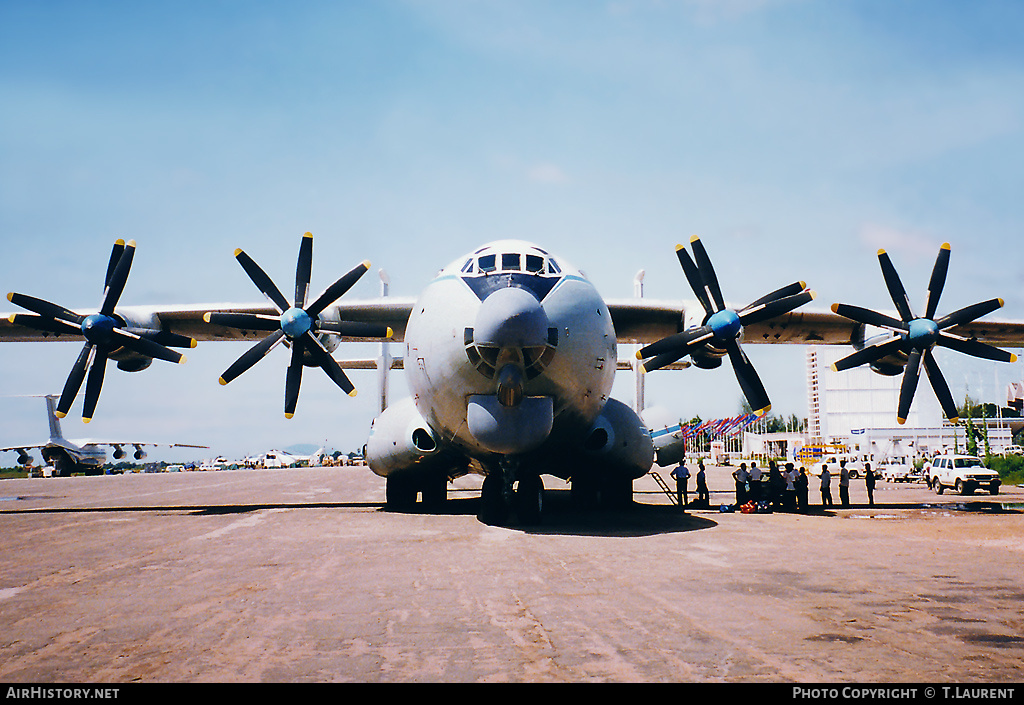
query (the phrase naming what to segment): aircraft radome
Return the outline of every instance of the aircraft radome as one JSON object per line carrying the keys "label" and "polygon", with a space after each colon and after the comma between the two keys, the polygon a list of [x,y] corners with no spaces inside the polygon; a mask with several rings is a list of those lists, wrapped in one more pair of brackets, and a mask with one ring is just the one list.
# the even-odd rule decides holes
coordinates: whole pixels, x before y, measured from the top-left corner
{"label": "aircraft radome", "polygon": [[[801,281],[782,287],[739,309],[728,306],[705,248],[698,237],[675,251],[696,301],[604,300],[583,273],[559,255],[523,241],[494,241],[445,266],[416,299],[392,297],[345,301],[339,300],[371,266],[364,261],[308,303],[313,237],[307,232],[300,241],[294,296],[288,300],[256,262],[240,249],[234,256],[269,304],[134,307],[117,305],[134,247],[116,245],[107,274],[107,290],[98,313],[74,312],[27,295],[10,294],[8,299],[36,315],[14,314],[0,320],[0,340],[85,339],[86,344],[61,396],[60,409],[67,412],[89,367],[85,410],[93,412],[107,357],[129,371],[146,368],[154,357],[177,362],[181,357],[166,347],[199,341],[260,339],[220,376],[227,385],[281,344],[291,350],[285,378],[285,415],[295,414],[303,367],[320,367],[343,392],[355,393],[343,369],[404,368],[412,397],[387,407],[373,420],[365,452],[371,470],[386,479],[387,506],[398,509],[444,502],[448,481],[467,473],[484,474],[479,518],[486,523],[537,523],[543,514],[543,474],[569,481],[572,495],[584,505],[621,505],[631,502],[633,481],[651,470],[656,455],[650,432],[632,408],[610,396],[616,369],[653,370],[685,365],[714,369],[728,358],[750,407],[766,413],[771,401],[740,343],[852,345],[856,351],[843,365],[869,364],[882,375],[906,371],[900,413],[910,404],[922,360],[948,415],[942,382],[929,352],[936,343],[975,356],[1011,360],[1015,357],[991,346],[1024,347],[1024,322],[978,322],[1002,302],[997,299],[933,319],[948,264],[949,245],[942,248],[932,276],[925,316],[914,318],[888,257],[880,254],[884,278],[899,313],[899,319],[838,303],[832,311],[800,310],[815,297]],[[332,353],[347,340],[391,340],[405,344],[402,359],[335,359]],[[636,360],[618,360],[618,344],[643,345]],[[864,339],[867,324],[889,330],[884,343]]]}

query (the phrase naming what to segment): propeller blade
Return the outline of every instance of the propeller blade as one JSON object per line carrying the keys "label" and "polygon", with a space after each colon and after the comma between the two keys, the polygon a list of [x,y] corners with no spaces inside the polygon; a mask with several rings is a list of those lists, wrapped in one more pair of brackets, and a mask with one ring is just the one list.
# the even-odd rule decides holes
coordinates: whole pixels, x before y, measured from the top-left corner
{"label": "propeller blade", "polygon": [[232,381],[255,364],[265,356],[284,339],[284,331],[279,329],[262,340],[247,351],[232,364],[222,375],[219,379],[220,384],[225,385]]}
{"label": "propeller blade", "polygon": [[292,341],[291,360],[286,372],[285,403],[284,409],[286,418],[291,419],[294,415],[301,383],[303,363],[302,359],[304,344],[306,340],[305,335]]}
{"label": "propeller blade", "polygon": [[252,314],[207,312],[203,317],[206,323],[244,330],[254,330],[272,332],[281,328],[281,321],[279,317],[264,316]]}
{"label": "propeller blade", "polygon": [[897,420],[900,425],[905,424],[918,383],[920,366],[922,355],[921,350],[913,349],[909,354],[909,359],[903,374],[898,405]]}
{"label": "propeller blade", "polygon": [[170,347],[174,347],[193,348],[197,346],[197,341],[192,337],[164,330],[143,330],[133,329],[128,331],[136,334],[141,337],[162,345]]}
{"label": "propeller blade", "polygon": [[116,240],[112,250],[104,281],[104,288],[109,287],[113,273],[125,249],[125,241],[121,239]]}
{"label": "propeller blade", "polygon": [[743,313],[763,304],[800,293],[807,288],[805,282],[800,281],[781,288],[762,297],[751,303],[740,312]]}
{"label": "propeller blade", "polygon": [[703,245],[698,236],[691,237],[691,246],[694,251],[694,255],[703,283],[716,307],[715,311],[720,311],[725,309],[725,305],[718,280],[711,262]]}
{"label": "propeller blade", "polygon": [[245,272],[257,287],[282,313],[291,307],[290,305],[278,288],[264,271],[242,249],[235,249],[235,256]]}
{"label": "propeller blade", "polygon": [[643,359],[669,353],[676,355],[676,360],[688,353],[688,351],[712,338],[714,334],[710,326],[703,326],[678,333],[659,340],[643,348],[637,352],[637,359]]}
{"label": "propeller blade", "polygon": [[768,412],[772,406],[761,381],[754,368],[736,341],[728,341],[725,346],[730,357],[736,377],[747,400],[754,412],[759,416]]}
{"label": "propeller blade", "polygon": [[325,290],[316,301],[305,309],[307,314],[314,318],[344,294],[368,271],[371,265],[370,261],[364,261],[339,279]]}
{"label": "propeller blade", "polygon": [[941,247],[934,267],[928,287],[928,295],[926,303],[926,311],[924,317],[930,319],[934,319],[938,301],[944,287],[947,273],[950,256],[950,247],[949,243],[944,243]]}
{"label": "propeller blade", "polygon": [[740,322],[744,326],[764,321],[790,312],[814,299],[817,295],[812,291],[802,291],[802,292],[763,303],[740,314]]}
{"label": "propeller blade", "polygon": [[705,289],[700,272],[683,245],[679,244],[676,248],[677,257],[683,269],[686,278],[692,290],[707,314],[709,315],[716,312]]}
{"label": "propeller blade", "polygon": [[311,233],[307,232],[303,235],[300,245],[296,271],[294,308],[304,308],[306,303],[311,275],[313,241]]}
{"label": "propeller blade", "polygon": [[677,361],[687,354],[687,351],[681,351],[662,354],[655,357],[645,362],[642,367],[644,372],[651,372],[671,364]]}
{"label": "propeller blade", "polygon": [[319,323],[319,331],[354,338],[392,338],[395,332],[388,326],[381,324],[363,322],[343,321],[338,322],[332,321],[328,321]]}
{"label": "propeller blade", "polygon": [[88,423],[93,419],[104,377],[107,359],[107,354],[101,349],[97,348],[96,353],[91,363],[86,384],[83,412],[83,422]]}
{"label": "propeller blade", "polygon": [[888,255],[884,249],[879,249],[878,257],[886,285],[897,310],[904,321],[909,321],[914,318],[908,297],[900,279]]}
{"label": "propeller blade", "polygon": [[340,366],[316,338],[307,333],[307,348],[313,358],[335,384],[350,396],[356,396],[356,389]]}
{"label": "propeller blade", "polygon": [[1015,354],[1007,352],[999,348],[974,340],[960,338],[946,333],[941,333],[935,344],[958,351],[977,358],[986,359],[1001,362],[1015,362],[1017,358]]}
{"label": "propeller blade", "polygon": [[183,355],[160,344],[148,339],[119,328],[112,328],[111,333],[119,344],[143,355],[157,359],[161,359],[173,363],[183,363],[187,360]]}
{"label": "propeller blade", "polygon": [[74,365],[64,387],[57,406],[56,413],[57,418],[64,418],[70,409],[82,385],[94,348],[91,343],[86,343]]}
{"label": "propeller blade", "polygon": [[80,326],[86,317],[56,304],[27,295],[12,292],[7,295],[9,301],[19,306],[42,316],[66,321]]}
{"label": "propeller blade", "polygon": [[873,362],[899,350],[904,342],[903,337],[894,337],[892,339],[871,345],[860,350],[836,362],[832,366],[833,371],[842,371],[854,368],[863,364]]}
{"label": "propeller blade", "polygon": [[106,316],[112,316],[122,293],[132,265],[136,245],[134,240],[127,243],[107,283],[99,313]]}
{"label": "propeller blade", "polygon": [[855,306],[838,303],[832,305],[831,309],[834,313],[860,323],[894,330],[907,331],[907,324],[889,316],[884,315],[871,310]]}
{"label": "propeller blade", "polygon": [[945,415],[950,422],[954,423],[958,422],[958,411],[954,402],[947,383],[935,360],[931,350],[924,352],[923,360],[930,383]]}
{"label": "propeller blade", "polygon": [[1004,305],[1004,301],[1000,297],[968,306],[951,313],[935,322],[941,331],[942,330],[958,325],[969,323],[1000,308]]}
{"label": "propeller blade", "polygon": [[46,332],[54,333],[60,335],[68,334],[81,336],[82,332],[81,328],[61,320],[36,315],[22,314],[15,314],[10,316],[8,320],[14,324]]}

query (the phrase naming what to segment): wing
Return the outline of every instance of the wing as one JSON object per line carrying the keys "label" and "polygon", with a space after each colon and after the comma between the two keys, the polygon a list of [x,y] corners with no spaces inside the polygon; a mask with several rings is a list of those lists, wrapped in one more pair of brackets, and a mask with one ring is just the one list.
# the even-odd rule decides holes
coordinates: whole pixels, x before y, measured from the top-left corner
{"label": "wing", "polygon": [[[117,313],[132,322],[144,322],[147,328],[187,336],[199,341],[214,341],[249,340],[266,336],[266,330],[261,328],[244,329],[206,321],[207,313],[279,318],[280,312],[267,302],[261,303],[220,303],[173,306],[127,306],[118,308]],[[390,327],[394,333],[392,341],[403,341],[408,318],[414,304],[414,298],[387,297],[370,300],[356,300],[327,307],[320,316],[326,322],[374,323]],[[27,327],[13,322],[14,312],[0,314],[0,342],[25,342],[58,340],[81,341],[85,338],[78,333]],[[341,335],[341,340],[356,341],[366,339],[356,335]],[[81,310],[78,314],[86,317],[95,311]],[[18,316],[31,316],[22,312]]]}
{"label": "wing", "polygon": [[[744,343],[794,344],[814,345],[851,345],[859,338],[861,325],[830,311],[802,308],[797,311],[744,327]],[[650,344],[683,330],[687,322],[686,315],[689,310],[704,314],[697,302],[624,299],[608,301],[608,306],[615,328],[618,342],[625,344]],[[1024,348],[1024,321],[979,321],[950,328],[946,331],[959,337],[1003,347]]]}

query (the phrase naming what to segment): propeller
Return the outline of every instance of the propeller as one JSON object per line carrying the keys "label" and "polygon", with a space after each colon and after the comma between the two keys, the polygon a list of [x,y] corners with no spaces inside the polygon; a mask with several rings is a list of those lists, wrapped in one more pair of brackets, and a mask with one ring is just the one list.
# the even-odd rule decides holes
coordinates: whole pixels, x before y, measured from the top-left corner
{"label": "propeller", "polygon": [[676,253],[688,282],[706,314],[702,325],[662,339],[637,351],[637,359],[646,360],[643,367],[646,372],[664,367],[705,346],[728,354],[741,388],[751,408],[761,415],[770,411],[771,404],[758,375],[739,344],[744,326],[765,321],[791,311],[815,298],[815,293],[806,289],[805,282],[796,282],[765,295],[738,311],[726,307],[715,271],[704,247],[699,238],[695,236],[690,240],[694,255],[692,259],[683,245],[676,246]]}
{"label": "propeller", "polygon": [[13,292],[8,294],[8,300],[36,315],[14,314],[9,319],[12,323],[49,333],[83,335],[86,342],[68,377],[57,405],[56,414],[60,419],[66,416],[84,382],[85,394],[83,409],[83,421],[88,423],[94,415],[104,376],[106,364],[112,353],[124,348],[144,356],[183,364],[187,358],[168,347],[195,347],[196,341],[190,337],[161,330],[138,329],[126,330],[124,320],[114,313],[127,280],[133,260],[136,246],[134,241],[125,242],[119,239],[114,244],[106,272],[104,293],[98,313],[82,315],[56,304],[30,296]]}
{"label": "propeller", "polygon": [[369,323],[320,320],[320,314],[347,292],[370,267],[370,262],[364,261],[336,281],[308,306],[307,299],[311,274],[313,239],[308,231],[301,240],[297,263],[294,300],[290,303],[260,266],[241,249],[235,249],[235,257],[251,280],[278,310],[279,316],[211,312],[204,315],[206,322],[239,329],[265,331],[269,334],[238,358],[220,377],[219,384],[226,385],[252,367],[282,342],[291,348],[291,356],[286,375],[284,415],[290,419],[295,413],[304,363],[320,367],[336,385],[352,397],[357,392],[344,372],[317,337],[318,332],[358,337],[389,338],[394,334],[388,326]]}
{"label": "propeller", "polygon": [[831,368],[838,372],[876,361],[897,352],[907,356],[898,402],[897,421],[901,425],[906,422],[919,379],[922,363],[945,416],[952,422],[958,421],[958,412],[948,386],[934,358],[933,350],[936,345],[958,351],[974,357],[1003,362],[1015,362],[1016,355],[979,341],[954,335],[944,331],[955,326],[969,323],[1003,306],[1003,300],[997,298],[968,306],[935,320],[938,302],[945,284],[950,255],[950,244],[941,245],[929,282],[924,315],[920,317],[915,316],[900,278],[885,250],[877,251],[885,283],[899,315],[898,319],[865,308],[839,303],[832,305],[833,312],[856,322],[886,329],[892,332],[892,337],[858,351],[836,362]]}

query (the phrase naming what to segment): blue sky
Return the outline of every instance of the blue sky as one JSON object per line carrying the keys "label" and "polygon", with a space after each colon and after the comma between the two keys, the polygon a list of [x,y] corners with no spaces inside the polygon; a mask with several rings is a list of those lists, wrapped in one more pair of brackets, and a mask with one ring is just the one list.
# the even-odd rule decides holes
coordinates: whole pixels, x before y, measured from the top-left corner
{"label": "blue sky", "polygon": [[[704,238],[729,299],[741,305],[795,278],[808,281],[823,307],[834,301],[891,309],[874,252],[888,249],[913,299],[921,303],[939,244],[950,241],[954,257],[939,313],[998,295],[1007,301],[999,317],[1024,320],[1024,168],[1024,5],[1014,2],[739,0],[534,1],[46,2],[0,1],[0,234],[6,265],[0,288],[36,295],[73,307],[97,306],[110,245],[119,236],[139,243],[123,303],[249,302],[261,298],[230,255],[244,247],[285,289],[293,279],[298,240],[307,229],[315,235],[314,290],[365,258],[375,267],[349,296],[375,296],[378,266],[388,270],[395,295],[415,295],[442,265],[490,240],[513,236],[538,242],[585,270],[606,297],[630,297],[634,273],[644,268],[649,298],[691,298],[672,249],[695,233]],[[315,369],[306,374],[295,419],[282,418],[285,353],[275,354],[226,388],[215,381],[246,345],[207,343],[192,351],[184,367],[156,363],[140,375],[109,371],[95,422],[83,427],[77,405],[66,422],[66,434],[201,442],[231,456],[294,443],[323,443],[348,451],[362,445],[374,410],[373,375],[352,373],[361,395],[349,400]],[[77,344],[10,344],[0,347],[0,386],[8,395],[59,391],[77,354]],[[706,417],[736,413],[740,395],[731,371],[660,373],[647,401]],[[804,355],[800,347],[747,346],[779,413],[805,414]],[[1024,378],[1024,366],[976,367],[940,357],[957,397],[967,384],[993,399],[1010,379]],[[37,438],[45,431],[41,401],[0,398],[0,445]],[[632,381],[623,378],[618,395],[629,401]]]}

